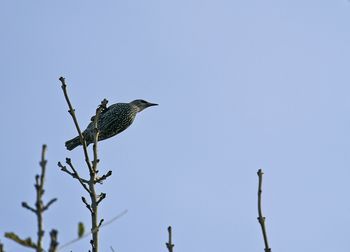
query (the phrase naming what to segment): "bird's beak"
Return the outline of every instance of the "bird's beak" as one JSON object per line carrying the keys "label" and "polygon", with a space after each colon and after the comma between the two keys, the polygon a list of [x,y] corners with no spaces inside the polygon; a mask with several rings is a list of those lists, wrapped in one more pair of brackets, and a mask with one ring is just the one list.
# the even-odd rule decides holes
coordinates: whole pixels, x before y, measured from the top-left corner
{"label": "bird's beak", "polygon": [[148,102],[147,107],[154,106],[158,106],[158,104],[154,103],[149,103]]}

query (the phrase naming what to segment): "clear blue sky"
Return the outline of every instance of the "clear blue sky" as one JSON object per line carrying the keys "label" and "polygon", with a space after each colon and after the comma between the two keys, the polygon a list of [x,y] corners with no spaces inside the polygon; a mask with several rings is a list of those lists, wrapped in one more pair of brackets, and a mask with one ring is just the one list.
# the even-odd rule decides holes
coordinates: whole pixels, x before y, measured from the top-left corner
{"label": "clear blue sky", "polygon": [[[61,244],[77,237],[76,225],[79,220],[89,224],[89,213],[80,200],[85,193],[78,183],[59,171],[56,164],[70,156],[83,175],[86,171],[81,148],[68,153],[63,142],[76,135],[58,80],[61,75],[66,77],[72,101],[81,124],[84,128],[101,100],[106,97],[111,104],[141,98],[161,104],[139,114],[132,126],[117,137],[100,143],[100,171],[113,170],[113,176],[99,188],[108,195],[101,207],[100,216],[108,220],[127,208],[128,214],[101,231],[101,251],[109,251],[111,245],[118,251],[166,251],[167,225],[173,225],[175,251],[263,251],[263,241],[256,217],[257,169],[265,170],[263,204],[272,251],[327,251],[348,252],[350,248],[349,234],[350,216],[349,180],[350,176],[350,71],[350,3],[345,0],[278,0],[257,1],[208,0],[52,1],[4,1],[0,1],[0,69],[1,140],[0,231],[16,231],[21,237],[35,236],[35,217],[19,206],[22,201],[34,202],[34,175],[40,170],[38,165],[42,143],[48,144],[48,169],[45,199],[57,196],[59,200],[45,215],[45,229],[58,228]],[[87,251],[90,246],[87,239],[61,251]],[[1,237],[7,252],[25,251],[17,245]]]}

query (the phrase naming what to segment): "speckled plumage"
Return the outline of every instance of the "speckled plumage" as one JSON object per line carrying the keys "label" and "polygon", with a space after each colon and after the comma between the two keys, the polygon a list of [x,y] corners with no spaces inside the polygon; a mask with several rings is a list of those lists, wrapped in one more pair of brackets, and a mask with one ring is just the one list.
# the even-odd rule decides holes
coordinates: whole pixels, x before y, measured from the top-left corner
{"label": "speckled plumage", "polygon": [[[135,100],[129,103],[117,103],[110,106],[105,110],[101,113],[98,121],[99,137],[99,141],[107,139],[116,135],[128,128],[133,122],[135,118],[137,113],[148,107],[158,105],[142,100]],[[92,117],[90,123],[84,131],[83,134],[87,145],[93,143],[94,139],[94,117]],[[65,145],[68,150],[72,150],[79,145],[81,145],[80,140],[78,136],[66,142]]]}

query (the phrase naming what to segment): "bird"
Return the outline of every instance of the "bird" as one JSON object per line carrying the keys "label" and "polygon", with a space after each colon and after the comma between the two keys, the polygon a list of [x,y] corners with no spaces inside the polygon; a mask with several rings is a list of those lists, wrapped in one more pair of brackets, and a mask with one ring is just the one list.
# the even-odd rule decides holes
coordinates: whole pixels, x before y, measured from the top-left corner
{"label": "bird", "polygon": [[[102,110],[97,122],[99,133],[98,142],[112,137],[120,133],[128,128],[133,122],[137,114],[146,108],[159,105],[155,103],[151,103],[141,99],[137,99],[128,103],[116,103]],[[82,134],[86,142],[87,146],[94,142],[94,136],[95,132],[94,127],[94,120],[95,116],[93,116],[89,124]],[[71,151],[72,150],[81,144],[79,135],[65,142],[66,148]]]}

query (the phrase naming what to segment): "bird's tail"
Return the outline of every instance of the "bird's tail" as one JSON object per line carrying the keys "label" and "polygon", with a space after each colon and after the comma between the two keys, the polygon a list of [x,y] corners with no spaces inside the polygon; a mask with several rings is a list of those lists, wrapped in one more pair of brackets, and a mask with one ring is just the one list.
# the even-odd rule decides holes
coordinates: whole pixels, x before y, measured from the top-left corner
{"label": "bird's tail", "polygon": [[72,150],[81,144],[80,141],[80,137],[78,136],[70,140],[68,140],[65,144],[65,145],[68,150]]}

